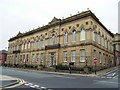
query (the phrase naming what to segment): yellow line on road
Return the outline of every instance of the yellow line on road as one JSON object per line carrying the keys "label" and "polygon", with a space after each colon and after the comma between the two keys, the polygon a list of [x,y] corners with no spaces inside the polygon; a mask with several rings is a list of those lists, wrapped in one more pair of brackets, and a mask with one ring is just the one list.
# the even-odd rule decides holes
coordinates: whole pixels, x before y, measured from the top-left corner
{"label": "yellow line on road", "polygon": [[18,79],[19,81],[19,83],[11,86],[6,87],[2,89],[0,89],[1,90],[7,89],[10,88],[14,88],[19,86],[25,83],[26,82],[22,79]]}

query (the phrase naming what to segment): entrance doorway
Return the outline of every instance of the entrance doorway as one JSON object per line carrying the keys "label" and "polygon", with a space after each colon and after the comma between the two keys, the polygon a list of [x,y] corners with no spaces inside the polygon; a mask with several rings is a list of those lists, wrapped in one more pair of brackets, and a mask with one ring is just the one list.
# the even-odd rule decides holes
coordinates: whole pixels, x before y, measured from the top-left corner
{"label": "entrance doorway", "polygon": [[55,64],[55,53],[51,52],[53,53],[50,53],[50,66],[54,66]]}

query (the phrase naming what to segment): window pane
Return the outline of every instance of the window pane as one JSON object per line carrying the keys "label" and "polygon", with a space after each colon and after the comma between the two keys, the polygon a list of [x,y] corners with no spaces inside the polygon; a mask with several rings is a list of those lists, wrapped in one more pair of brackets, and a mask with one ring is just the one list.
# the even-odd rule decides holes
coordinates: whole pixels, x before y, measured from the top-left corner
{"label": "window pane", "polygon": [[73,31],[72,34],[72,41],[76,41],[76,31]]}
{"label": "window pane", "polygon": [[85,62],[85,50],[80,50],[80,62]]}
{"label": "window pane", "polygon": [[40,48],[40,40],[38,40],[38,48]]}
{"label": "window pane", "polygon": [[68,41],[68,33],[66,32],[64,36],[64,43],[67,43]]}
{"label": "window pane", "polygon": [[67,52],[64,52],[64,60],[66,63],[67,59]]}
{"label": "window pane", "polygon": [[72,56],[72,60],[70,61],[75,62],[76,56],[76,52],[74,51],[72,51],[72,55],[70,56]]}
{"label": "window pane", "polygon": [[95,32],[93,30],[93,41],[95,41]]}
{"label": "window pane", "polygon": [[81,29],[80,34],[80,41],[86,40],[85,39],[85,30],[83,29]]}

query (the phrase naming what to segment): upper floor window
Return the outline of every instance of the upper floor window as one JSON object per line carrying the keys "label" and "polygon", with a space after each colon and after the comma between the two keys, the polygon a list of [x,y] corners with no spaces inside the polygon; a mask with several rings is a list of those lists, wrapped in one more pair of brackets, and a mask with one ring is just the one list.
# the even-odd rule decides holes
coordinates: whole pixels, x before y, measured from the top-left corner
{"label": "upper floor window", "polygon": [[102,36],[102,46],[104,46],[105,41],[104,40],[104,36]]}
{"label": "upper floor window", "polygon": [[86,40],[85,39],[85,30],[82,28],[80,32],[80,41]]}
{"label": "upper floor window", "polygon": [[69,33],[65,32],[64,37],[64,43],[68,43],[68,34]]}
{"label": "upper floor window", "polygon": [[22,50],[24,50],[24,44],[22,44]]}
{"label": "upper floor window", "polygon": [[98,33],[98,44],[100,44],[100,33]]}
{"label": "upper floor window", "polygon": [[42,48],[44,48],[44,40],[41,40]]}
{"label": "upper floor window", "polygon": [[38,48],[40,48],[40,40],[38,40]]}
{"label": "upper floor window", "polygon": [[17,50],[19,50],[19,45],[17,45]]}
{"label": "upper floor window", "polygon": [[36,41],[34,41],[33,48],[36,48]]}
{"label": "upper floor window", "polygon": [[28,42],[28,50],[30,47],[30,42]]}
{"label": "upper floor window", "polygon": [[93,41],[95,41],[96,34],[94,30],[92,33]]}
{"label": "upper floor window", "polygon": [[85,56],[85,50],[80,50],[80,62],[85,62],[86,57]]}
{"label": "upper floor window", "polygon": [[75,42],[76,40],[76,33],[75,29],[72,33],[72,42]]}
{"label": "upper floor window", "polygon": [[53,33],[52,38],[52,45],[56,44],[55,43],[55,35]]}
{"label": "upper floor window", "polygon": [[27,42],[25,45],[25,49],[27,49]]}

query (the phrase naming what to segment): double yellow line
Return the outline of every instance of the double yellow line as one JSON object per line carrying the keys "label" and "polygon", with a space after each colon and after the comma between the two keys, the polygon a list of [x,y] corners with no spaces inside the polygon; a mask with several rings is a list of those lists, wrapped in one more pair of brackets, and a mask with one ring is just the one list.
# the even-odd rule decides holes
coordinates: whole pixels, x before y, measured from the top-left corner
{"label": "double yellow line", "polygon": [[26,82],[22,79],[17,78],[17,80],[18,80],[20,81],[16,84],[4,87],[5,88],[0,88],[0,90],[2,90],[10,88],[14,88],[19,86],[25,83]]}

